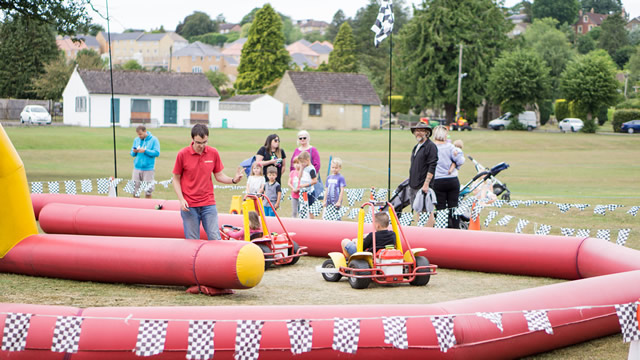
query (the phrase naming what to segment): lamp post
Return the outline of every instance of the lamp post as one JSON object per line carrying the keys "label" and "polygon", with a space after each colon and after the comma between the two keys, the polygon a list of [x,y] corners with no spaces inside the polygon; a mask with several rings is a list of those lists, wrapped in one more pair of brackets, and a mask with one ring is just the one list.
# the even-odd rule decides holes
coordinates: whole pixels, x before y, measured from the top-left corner
{"label": "lamp post", "polygon": [[461,94],[461,82],[463,77],[467,76],[467,73],[462,73],[462,61],[463,45],[464,44],[460,43],[459,48],[459,58],[458,77],[457,96],[456,113],[454,121],[456,121],[459,117],[460,112]]}

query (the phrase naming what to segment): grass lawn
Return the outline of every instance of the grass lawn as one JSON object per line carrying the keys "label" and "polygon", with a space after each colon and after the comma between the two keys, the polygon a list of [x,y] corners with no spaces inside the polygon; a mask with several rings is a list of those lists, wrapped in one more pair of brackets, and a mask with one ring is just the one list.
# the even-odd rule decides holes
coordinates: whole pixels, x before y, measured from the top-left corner
{"label": "grass lawn", "polygon": [[[498,209],[500,215],[512,215],[516,218],[507,226],[490,225],[487,230],[513,232],[518,218],[531,220],[524,233],[533,233],[534,224],[552,225],[551,234],[560,235],[560,227],[589,228],[593,237],[598,229],[611,229],[613,242],[619,228],[631,228],[631,234],[626,246],[640,250],[640,218],[626,213],[630,206],[640,205],[640,139],[638,135],[567,134],[542,132],[476,131],[451,133],[452,139],[464,139],[464,151],[488,167],[504,160],[511,167],[498,176],[511,189],[512,199],[592,204],[584,211],[573,209],[563,214],[553,205],[512,208],[508,206]],[[302,259],[296,266],[269,270],[258,287],[225,297],[209,297],[184,294],[184,288],[91,283],[0,274],[0,302],[33,303],[78,306],[117,306],[299,304],[375,304],[430,303],[490,294],[556,283],[563,280],[442,269],[426,287],[397,286],[393,288],[374,286],[364,291],[354,291],[345,283],[326,283],[314,269],[323,259],[310,257]],[[112,130],[69,127],[6,127],[6,131],[23,159],[29,181],[97,179],[114,175]],[[343,171],[348,187],[386,187],[388,170],[388,131],[312,131],[311,143],[319,149],[322,161],[321,175],[325,179],[329,156],[340,156],[343,160]],[[232,175],[237,165],[257,151],[270,131],[219,129],[211,129],[210,144],[220,151],[228,175]],[[626,359],[628,348],[619,334],[544,354],[535,358],[608,359]],[[160,139],[162,152],[157,161],[156,180],[169,180],[177,151],[190,143],[189,128],[159,128],[150,131]],[[391,189],[408,176],[409,153],[415,142],[409,131],[393,130],[392,134]],[[129,150],[135,135],[134,129],[118,129],[116,131],[118,177],[130,179],[132,166]],[[295,148],[296,130],[278,130],[284,148],[290,155]],[[228,212],[231,196],[239,192],[221,189],[215,192],[220,212]],[[604,216],[592,214],[594,205],[614,203],[626,206]],[[156,185],[155,198],[176,199],[173,189]],[[462,167],[460,178],[464,184],[476,173],[470,162]],[[290,203],[285,200],[280,215],[290,215]]]}

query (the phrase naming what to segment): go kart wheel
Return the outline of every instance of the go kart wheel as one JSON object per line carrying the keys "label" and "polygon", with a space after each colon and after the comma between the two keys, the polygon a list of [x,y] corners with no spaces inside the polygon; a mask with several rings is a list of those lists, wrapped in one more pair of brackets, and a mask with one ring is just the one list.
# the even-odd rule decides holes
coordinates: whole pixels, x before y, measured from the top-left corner
{"label": "go kart wheel", "polygon": [[[430,275],[426,275],[422,276],[416,276],[414,280],[410,282],[410,285],[417,286],[423,286],[427,284],[430,280]],[[425,266],[426,266],[430,265],[428,260],[426,257],[422,256],[415,256],[416,262],[416,267]],[[421,269],[417,271],[419,272],[417,273],[427,273],[431,271],[428,269]]]}
{"label": "go kart wheel", "polygon": [[[338,282],[342,277],[342,275],[338,273],[322,273],[323,278],[327,281],[330,282]],[[322,267],[322,268],[331,269],[335,268],[335,264],[334,266],[332,259],[328,259],[323,262]]]}
{"label": "go kart wheel", "polygon": [[[368,287],[371,281],[371,278],[361,278],[349,277],[348,279],[350,284],[352,288],[357,289],[364,289]],[[354,259],[349,263],[349,267],[356,269],[370,269],[369,265],[367,261],[359,259]],[[357,275],[370,275],[372,272],[358,272]]]}
{"label": "go kart wheel", "polygon": [[272,252],[270,248],[266,245],[262,244],[257,244],[263,252],[265,255],[264,255],[265,259],[265,266],[264,264],[265,270],[266,270],[273,265],[273,262],[271,261],[267,261],[267,259],[272,259],[273,256],[271,255],[266,255],[267,253],[271,253]]}
{"label": "go kart wheel", "polygon": [[[293,248],[289,250],[289,256],[296,254],[298,252],[299,248],[298,244],[294,241],[292,239]],[[286,264],[289,265],[293,265],[297,263],[299,261],[300,257],[301,256],[297,256],[297,257],[292,258],[290,263]]]}

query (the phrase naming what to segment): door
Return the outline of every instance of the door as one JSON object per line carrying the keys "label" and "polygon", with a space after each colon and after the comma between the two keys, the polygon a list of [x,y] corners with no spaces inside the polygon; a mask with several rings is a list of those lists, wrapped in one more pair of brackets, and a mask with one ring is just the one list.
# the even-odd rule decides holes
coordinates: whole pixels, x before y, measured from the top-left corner
{"label": "door", "polygon": [[116,124],[120,124],[120,99],[116,98],[115,97],[112,101],[113,106],[111,107],[112,115],[109,120],[110,124],[112,121]]}
{"label": "door", "polygon": [[177,100],[165,100],[164,103],[164,124],[177,124]]}
{"label": "door", "polygon": [[370,128],[370,105],[363,105],[362,108],[362,128]]}

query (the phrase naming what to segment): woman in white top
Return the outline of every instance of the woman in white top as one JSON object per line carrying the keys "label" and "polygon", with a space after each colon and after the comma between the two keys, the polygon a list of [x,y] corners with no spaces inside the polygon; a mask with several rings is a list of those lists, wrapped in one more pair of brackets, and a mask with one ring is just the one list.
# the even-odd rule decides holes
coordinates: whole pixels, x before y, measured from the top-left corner
{"label": "woman in white top", "polygon": [[[459,218],[453,214],[458,205],[458,201],[460,186],[457,168],[458,170],[465,160],[462,151],[447,141],[448,130],[445,126],[439,125],[433,129],[433,141],[437,147],[438,151],[438,160],[434,176],[433,189],[436,195],[437,202],[436,205],[436,210],[441,211],[448,209],[448,227],[456,229],[459,228]],[[453,162],[456,166],[453,171],[449,172]]]}

